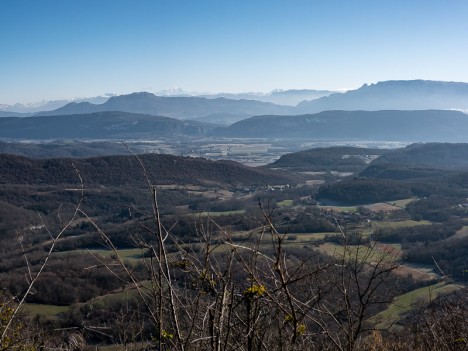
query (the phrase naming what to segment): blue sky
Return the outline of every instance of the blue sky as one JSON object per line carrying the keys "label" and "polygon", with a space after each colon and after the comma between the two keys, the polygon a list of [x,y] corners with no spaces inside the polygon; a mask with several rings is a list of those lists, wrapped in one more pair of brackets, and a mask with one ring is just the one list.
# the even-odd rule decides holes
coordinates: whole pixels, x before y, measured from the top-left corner
{"label": "blue sky", "polygon": [[0,103],[31,102],[42,100],[93,96],[108,93],[122,94],[137,91],[154,91],[176,87],[189,91],[233,92],[299,88],[332,89],[356,88],[363,84],[392,79],[424,79],[468,82],[468,1],[462,0],[320,0],[236,0],[4,0],[0,0]]}

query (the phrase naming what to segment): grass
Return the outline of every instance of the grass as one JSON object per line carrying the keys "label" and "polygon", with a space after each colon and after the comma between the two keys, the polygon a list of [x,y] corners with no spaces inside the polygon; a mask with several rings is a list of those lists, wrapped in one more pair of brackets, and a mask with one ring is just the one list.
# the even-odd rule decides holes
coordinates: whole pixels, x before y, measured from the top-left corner
{"label": "grass", "polygon": [[[137,259],[141,259],[143,256],[144,252],[142,249],[138,248],[135,248],[131,249],[125,249],[117,250],[118,253],[121,258],[125,260],[126,259],[133,260]],[[81,251],[89,252],[95,255],[99,255],[106,258],[112,258],[112,256],[116,254],[111,250],[105,249],[104,249],[94,249],[90,250],[83,250]]]}
{"label": "grass", "polygon": [[69,306],[48,305],[44,304],[37,304],[27,303],[23,305],[23,310],[27,313],[31,315],[38,315],[47,317],[50,319],[54,319],[58,318],[58,314],[66,312],[69,310]]}
{"label": "grass", "polygon": [[277,202],[277,206],[280,207],[289,207],[293,206],[294,201],[289,199],[287,200],[282,200],[284,201]]}
{"label": "grass", "polygon": [[226,215],[240,214],[244,214],[246,211],[243,209],[241,210],[224,211],[220,212],[201,212],[194,215],[201,217],[214,217]]}
{"label": "grass", "polygon": [[411,202],[415,201],[417,199],[415,198],[407,198],[409,199],[404,199],[393,201],[389,201],[388,203],[395,206],[399,207],[404,208]]}
{"label": "grass", "polygon": [[[384,246],[380,245],[381,246],[377,245],[371,248],[364,246],[349,246],[349,251],[347,257],[351,255],[351,259],[356,256],[358,260],[363,261],[370,263],[376,261],[382,257],[382,255],[385,255],[384,260],[386,262],[393,262],[398,256],[398,247],[389,247],[388,245]],[[328,242],[322,244],[317,247],[322,252],[328,255],[338,257],[342,257],[345,252],[344,246],[337,244]],[[368,250],[372,250],[369,254]]]}
{"label": "grass", "polygon": [[358,211],[358,206],[330,206],[318,205],[319,208],[327,211],[344,212],[348,212],[357,213]]}
{"label": "grass", "polygon": [[404,220],[402,221],[386,221],[372,222],[372,226],[374,229],[378,228],[382,228],[386,229],[387,228],[391,229],[409,227],[417,226],[422,225],[430,225],[431,223],[430,221],[424,220],[419,221],[409,220]]}
{"label": "grass", "polygon": [[450,238],[459,238],[468,237],[468,226],[463,226],[463,228],[462,228],[456,232],[456,234]]}
{"label": "grass", "polygon": [[[63,255],[70,254],[83,254],[92,256],[93,255],[98,255],[105,258],[111,258],[115,255],[114,251],[107,249],[88,249],[90,250],[82,249],[61,252],[59,253]],[[137,260],[142,258],[144,253],[142,249],[138,248],[134,248],[130,249],[121,249],[117,250],[121,258],[125,260]]]}
{"label": "grass", "polygon": [[[440,295],[449,293],[459,289],[456,285],[441,282],[433,285],[413,290],[413,291],[398,296],[387,309],[381,312],[372,318],[373,321],[377,323],[376,326],[383,329],[390,328],[397,321],[403,318],[407,314],[422,304],[426,304]],[[397,329],[399,327],[393,326]]]}
{"label": "grass", "polygon": [[335,235],[335,233],[333,232],[323,232],[319,233],[288,233],[287,236],[295,237],[296,241],[305,242],[303,243],[312,242],[318,240],[324,239],[326,236]]}

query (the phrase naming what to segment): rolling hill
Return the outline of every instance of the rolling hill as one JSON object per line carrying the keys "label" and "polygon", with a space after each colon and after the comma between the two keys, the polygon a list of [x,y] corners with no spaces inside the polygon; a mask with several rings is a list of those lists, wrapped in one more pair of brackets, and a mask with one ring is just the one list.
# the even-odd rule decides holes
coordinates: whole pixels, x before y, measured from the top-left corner
{"label": "rolling hill", "polygon": [[374,159],[389,151],[390,150],[350,147],[329,147],[327,148],[316,148],[283,155],[277,160],[267,166],[270,168],[278,168],[299,171],[327,171],[350,172],[358,172],[365,169],[370,162]]}
{"label": "rolling hill", "polygon": [[[79,183],[77,175],[73,165],[79,170],[85,184],[97,184],[107,186],[116,186],[128,184],[136,184],[145,185],[145,180],[142,171],[135,156],[111,156],[75,159],[32,159],[20,156],[0,154],[0,184],[41,184],[50,185]],[[248,167],[232,161],[210,161],[206,159],[153,154],[145,154],[140,157],[145,166],[151,181],[155,184],[209,184],[214,182],[220,185],[236,186],[241,185],[253,185],[264,186],[268,184],[280,184],[293,183],[297,177],[273,170],[260,169]]]}
{"label": "rolling hill", "polygon": [[366,177],[393,179],[410,179],[436,177],[441,177],[446,176],[450,173],[462,171],[466,173],[468,170],[468,144],[462,143],[431,143],[423,144],[413,144],[401,149],[390,150],[374,161],[364,170],[359,175]]}

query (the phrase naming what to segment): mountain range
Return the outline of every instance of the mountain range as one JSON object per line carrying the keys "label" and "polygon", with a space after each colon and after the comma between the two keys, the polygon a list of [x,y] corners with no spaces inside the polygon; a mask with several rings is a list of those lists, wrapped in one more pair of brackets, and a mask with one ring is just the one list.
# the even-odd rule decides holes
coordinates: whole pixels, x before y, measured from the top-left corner
{"label": "mountain range", "polygon": [[[198,97],[210,99],[223,98],[238,100],[253,100],[274,103],[274,104],[295,106],[300,102],[306,100],[312,100],[335,93],[335,91],[306,89],[300,89],[282,90],[278,89],[268,93],[255,92],[235,93],[209,93],[187,92],[178,88],[166,90],[161,90],[153,94],[160,97]],[[43,101],[27,104],[17,103],[13,105],[0,104],[0,113],[7,112],[7,116],[13,116],[11,113],[33,114],[38,112],[51,111],[62,107],[73,102],[77,103],[84,102],[89,102],[95,104],[103,104],[111,97],[117,95],[113,94],[106,94],[106,95],[87,98],[80,98],[69,100],[59,100]]]}
{"label": "mountain range", "polygon": [[437,141],[466,142],[468,138],[468,115],[458,111],[435,110],[405,111],[388,110],[384,111],[325,111],[320,113],[295,116],[280,116],[274,115],[258,116],[237,122],[228,127],[212,130],[212,135],[228,137],[259,138],[275,138],[319,140],[360,140],[401,141],[409,142],[416,141]]}
{"label": "mountain range", "polygon": [[109,98],[104,104],[94,104],[87,102],[77,103],[73,102],[53,111],[41,112],[36,115],[41,116],[80,114],[109,111],[115,111],[146,114],[184,119],[191,119],[202,118],[215,113],[221,114],[222,113],[232,115],[234,114],[252,116],[262,114],[289,114],[291,107],[277,105],[270,103],[251,100],[235,100],[223,98],[210,99],[197,97],[162,97],[146,92],[140,92],[127,95],[122,95]]}
{"label": "mountain range", "polygon": [[[225,93],[196,96],[179,96],[158,96],[146,92],[134,93],[126,95],[98,97],[75,101],[50,111],[36,112],[36,116],[67,115],[111,111],[117,111],[171,117],[181,119],[193,119],[211,123],[230,124],[253,116],[264,115],[292,115],[309,114],[332,110],[362,111],[393,110],[421,110],[434,109],[467,111],[468,107],[468,83],[415,80],[409,81],[386,81],[369,85],[365,84],[361,88],[343,93],[321,90],[296,90],[274,91],[268,94],[254,93],[229,94]],[[9,107],[3,104],[0,109],[0,117],[25,117],[27,109],[17,109],[11,113],[5,110]],[[59,100],[42,106],[43,109],[65,103]],[[290,106],[298,102],[297,106]]]}
{"label": "mountain range", "polygon": [[292,89],[290,90],[275,90],[269,93],[227,93],[207,94],[199,95],[200,97],[211,98],[223,97],[230,99],[240,99],[255,100],[264,102],[268,102],[280,105],[296,106],[299,103],[306,100],[312,100],[331,95],[338,92],[335,91],[325,90],[297,89]]}
{"label": "mountain range", "polygon": [[408,81],[386,81],[375,84],[365,85],[358,89],[348,91],[342,94],[334,94],[310,101],[305,101],[298,104],[293,112],[296,114],[315,113],[330,110],[367,110],[371,111],[380,110],[414,110],[443,109],[468,110],[468,83],[416,80]]}
{"label": "mountain range", "polygon": [[63,106],[71,102],[88,102],[96,104],[101,104],[108,100],[114,94],[106,94],[108,95],[85,98],[79,98],[71,100],[67,100],[63,99],[59,100],[49,100],[51,101],[44,100],[39,102],[26,104],[18,103],[12,105],[8,105],[0,104],[0,114],[5,113],[9,114],[6,116],[12,116],[11,112],[23,114],[28,115],[32,115],[39,112],[46,111],[54,110]]}
{"label": "mountain range", "polygon": [[18,118],[12,117],[0,118],[0,137],[20,139],[54,139],[73,138],[96,139],[115,139],[169,137],[180,135],[193,136],[205,134],[215,126],[206,123],[191,121],[183,121],[173,118],[122,112],[98,112],[87,114],[82,114],[29,117]]}
{"label": "mountain range", "polygon": [[318,140],[328,141],[337,140],[423,142],[434,141],[466,142],[468,138],[468,115],[458,111],[436,110],[406,111],[386,110],[388,111],[325,111],[320,113],[294,116],[284,115],[268,115],[252,117],[235,123],[226,127],[195,121],[123,112],[98,112],[87,114],[27,117],[10,117],[0,118],[0,137],[14,139],[65,139],[69,138],[86,139],[149,139],[162,137],[171,138],[180,136],[193,137],[264,138]]}

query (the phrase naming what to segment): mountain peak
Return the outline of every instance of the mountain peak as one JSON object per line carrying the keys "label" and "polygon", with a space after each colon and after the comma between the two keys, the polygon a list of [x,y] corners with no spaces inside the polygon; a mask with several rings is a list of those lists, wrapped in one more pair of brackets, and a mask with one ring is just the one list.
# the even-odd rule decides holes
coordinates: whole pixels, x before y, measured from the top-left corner
{"label": "mountain peak", "polygon": [[355,90],[350,90],[341,94],[333,94],[327,97],[320,98],[312,101],[306,101],[299,104],[296,109],[296,113],[315,113],[328,110],[364,110],[368,111],[387,110],[414,110],[435,109],[448,110],[452,109],[461,110],[466,110],[468,107],[468,83],[424,80],[392,80],[369,84],[365,84],[361,87]]}

